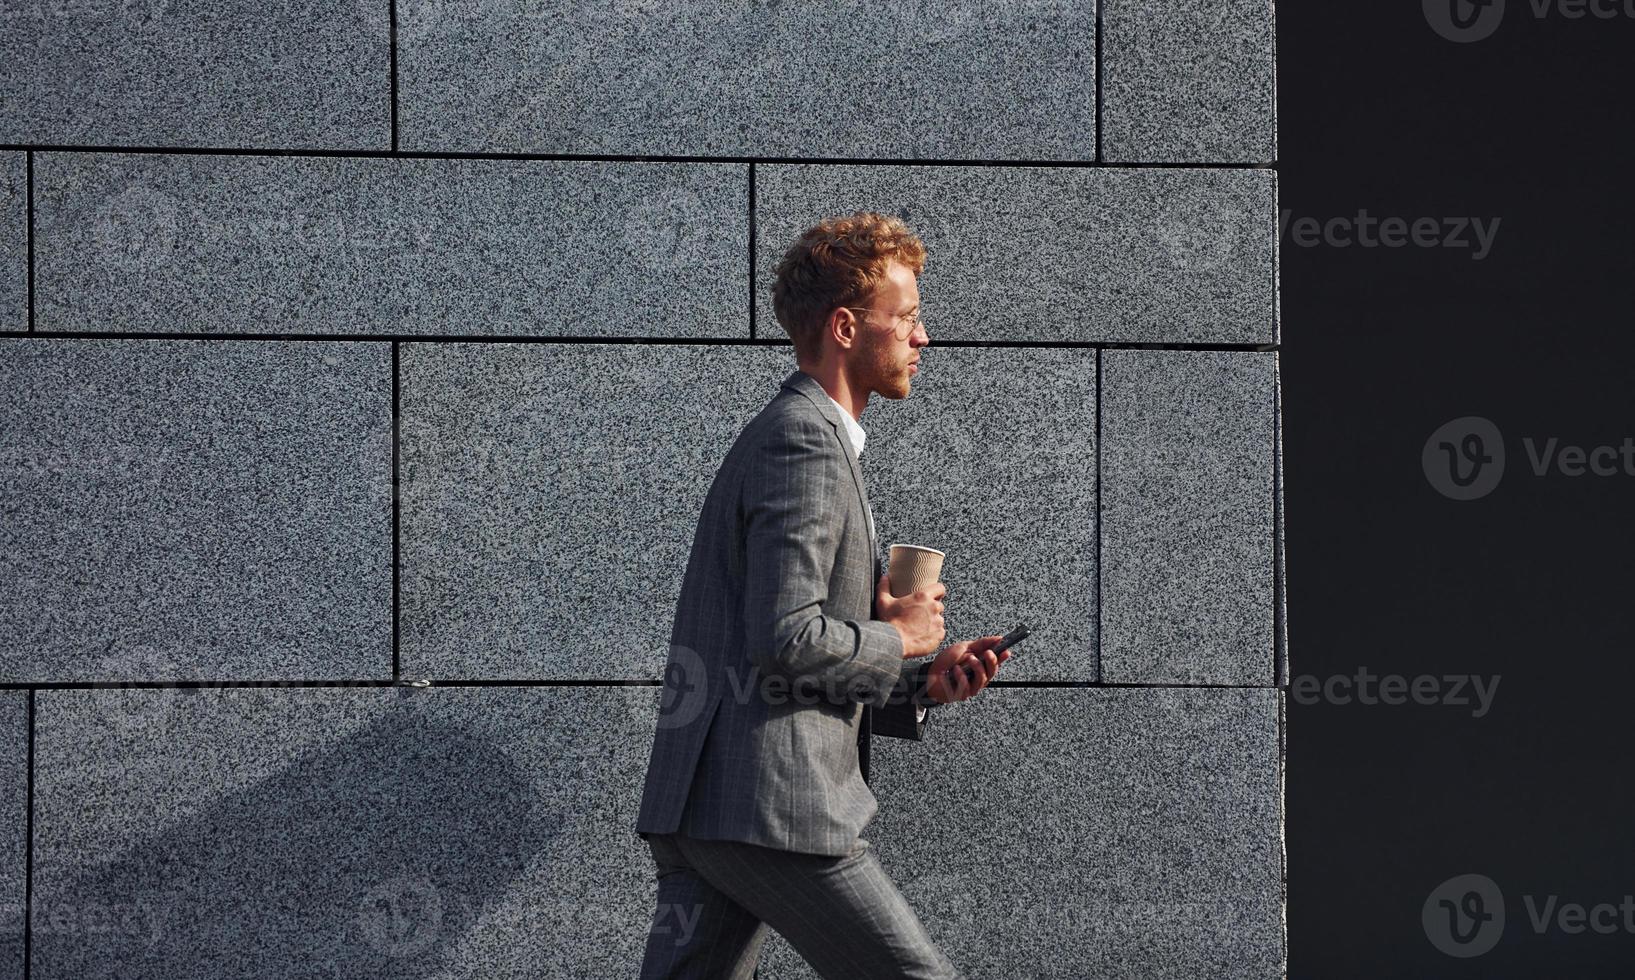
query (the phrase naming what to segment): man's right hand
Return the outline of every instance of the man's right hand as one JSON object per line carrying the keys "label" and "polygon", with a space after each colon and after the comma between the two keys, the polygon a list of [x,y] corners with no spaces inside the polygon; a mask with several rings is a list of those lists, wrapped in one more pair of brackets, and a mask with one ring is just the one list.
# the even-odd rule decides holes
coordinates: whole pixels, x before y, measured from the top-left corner
{"label": "man's right hand", "polygon": [[901,597],[893,597],[890,591],[888,575],[882,574],[877,584],[876,605],[876,618],[890,623],[898,629],[903,639],[904,659],[922,657],[935,652],[946,636],[943,613],[944,605],[941,599],[946,595],[947,587],[941,582]]}

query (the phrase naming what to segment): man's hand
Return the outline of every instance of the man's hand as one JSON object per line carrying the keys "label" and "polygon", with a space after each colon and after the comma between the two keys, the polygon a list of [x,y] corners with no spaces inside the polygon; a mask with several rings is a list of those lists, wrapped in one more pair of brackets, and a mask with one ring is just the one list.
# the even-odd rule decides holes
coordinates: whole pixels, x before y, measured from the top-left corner
{"label": "man's hand", "polygon": [[942,597],[946,596],[947,586],[941,582],[901,597],[892,597],[887,575],[882,574],[877,584],[875,618],[892,623],[903,637],[903,659],[922,657],[935,652],[945,637]]}
{"label": "man's hand", "polygon": [[943,704],[964,700],[977,694],[993,679],[1000,665],[1012,657],[1011,649],[995,655],[992,649],[1004,639],[1000,634],[954,644],[939,654],[930,669],[927,685],[929,697]]}

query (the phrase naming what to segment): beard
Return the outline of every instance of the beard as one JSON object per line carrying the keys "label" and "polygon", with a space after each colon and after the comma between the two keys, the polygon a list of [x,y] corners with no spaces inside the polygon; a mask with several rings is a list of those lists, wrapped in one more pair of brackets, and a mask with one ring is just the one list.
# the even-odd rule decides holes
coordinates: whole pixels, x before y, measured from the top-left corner
{"label": "beard", "polygon": [[899,400],[909,396],[911,384],[911,377],[907,367],[913,353],[905,355],[898,351],[895,345],[877,334],[866,334],[865,346],[861,352],[861,377],[857,378],[858,386],[866,390],[877,392],[887,399]]}

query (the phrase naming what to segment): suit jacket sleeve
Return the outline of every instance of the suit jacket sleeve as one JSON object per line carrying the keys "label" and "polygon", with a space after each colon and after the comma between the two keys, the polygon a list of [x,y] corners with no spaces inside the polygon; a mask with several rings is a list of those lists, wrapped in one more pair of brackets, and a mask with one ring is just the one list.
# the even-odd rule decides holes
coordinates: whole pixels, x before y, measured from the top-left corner
{"label": "suit jacket sleeve", "polygon": [[747,657],[764,671],[782,673],[798,683],[797,689],[837,702],[856,701],[885,708],[899,682],[904,665],[902,636],[892,624],[874,619],[844,620],[823,612],[845,522],[844,503],[857,492],[831,428],[790,415],[771,431],[747,468],[742,496],[746,529],[745,625]]}
{"label": "suit jacket sleeve", "polygon": [[[930,709],[938,703],[925,694],[929,669],[933,661],[931,656],[914,661],[905,662],[901,674],[901,686],[899,694],[885,708],[871,707],[871,732],[876,735],[923,741],[926,724],[931,714]],[[917,707],[926,707],[926,720],[918,720]]]}

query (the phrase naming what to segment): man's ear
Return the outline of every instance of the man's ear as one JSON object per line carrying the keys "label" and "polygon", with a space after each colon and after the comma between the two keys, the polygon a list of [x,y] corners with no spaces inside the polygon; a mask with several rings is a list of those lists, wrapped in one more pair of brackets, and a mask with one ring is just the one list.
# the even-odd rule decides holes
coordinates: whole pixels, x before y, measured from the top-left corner
{"label": "man's ear", "polygon": [[846,351],[856,346],[859,323],[855,316],[842,308],[837,307],[831,314],[824,333],[839,351]]}

